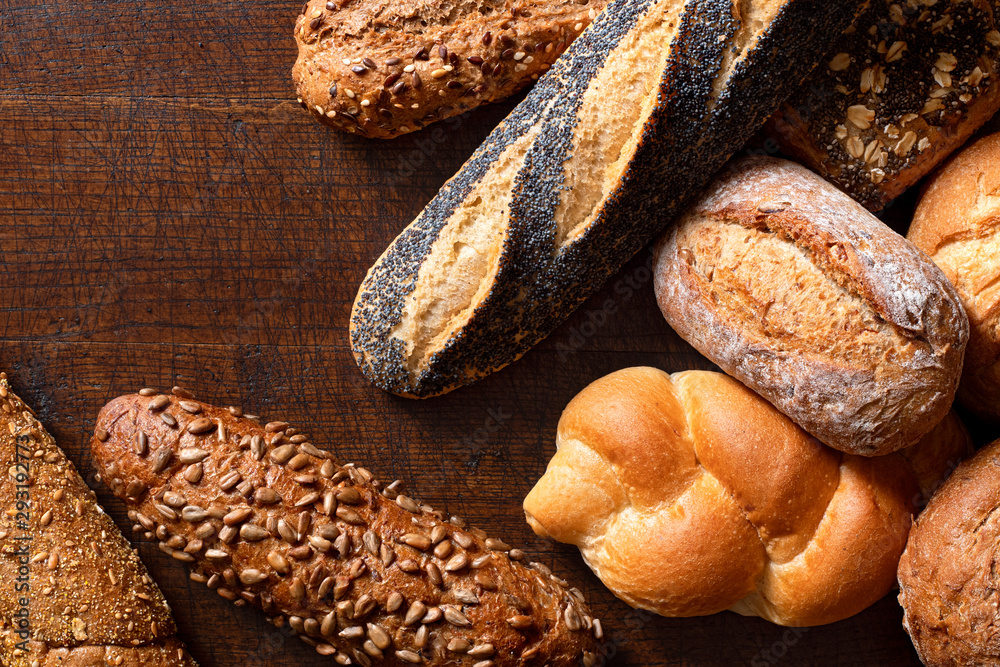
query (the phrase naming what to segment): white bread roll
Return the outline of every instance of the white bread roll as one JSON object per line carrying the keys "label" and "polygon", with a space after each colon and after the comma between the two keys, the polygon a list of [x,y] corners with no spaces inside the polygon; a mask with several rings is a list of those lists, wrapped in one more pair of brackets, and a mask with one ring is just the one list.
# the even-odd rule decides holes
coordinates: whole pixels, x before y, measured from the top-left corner
{"label": "white bread roll", "polygon": [[667,616],[697,616],[730,610],[788,626],[810,626],[834,622],[858,613],[889,592],[921,492],[930,490],[971,448],[967,433],[953,414],[914,448],[884,457],[864,458],[827,448],[739,382],[719,373],[692,371],[671,375],[653,368],[631,368],[601,378],[582,391],[564,411],[557,431],[557,451],[544,475],[524,501],[527,520],[536,533],[578,546],[586,562],[614,593],[629,604]]}

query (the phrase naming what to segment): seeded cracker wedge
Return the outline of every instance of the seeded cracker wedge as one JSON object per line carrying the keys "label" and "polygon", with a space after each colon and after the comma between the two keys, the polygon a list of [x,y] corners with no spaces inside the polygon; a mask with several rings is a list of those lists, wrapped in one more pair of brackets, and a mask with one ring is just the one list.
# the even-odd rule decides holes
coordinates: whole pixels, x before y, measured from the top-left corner
{"label": "seeded cracker wedge", "polygon": [[10,391],[6,375],[0,372],[0,453],[4,470],[0,487],[0,621],[0,664],[4,667],[110,667],[197,667],[175,635],[176,629],[167,603],[133,550],[97,503],[96,497],[28,407]]}
{"label": "seeded cracker wedge", "polygon": [[318,652],[343,665],[427,665],[481,667],[597,665],[602,630],[585,605],[582,594],[539,564],[522,565],[524,554],[454,518],[444,522],[442,515],[397,492],[398,482],[383,487],[365,468],[337,464],[286,422],[258,423],[235,408],[221,409],[193,400],[188,392],[175,388],[171,396],[148,390],[115,399],[100,411],[92,444],[94,457],[113,493],[125,499],[138,525],[160,540],[161,549],[192,567],[191,577],[238,604],[249,603],[262,609],[278,627],[286,623]]}

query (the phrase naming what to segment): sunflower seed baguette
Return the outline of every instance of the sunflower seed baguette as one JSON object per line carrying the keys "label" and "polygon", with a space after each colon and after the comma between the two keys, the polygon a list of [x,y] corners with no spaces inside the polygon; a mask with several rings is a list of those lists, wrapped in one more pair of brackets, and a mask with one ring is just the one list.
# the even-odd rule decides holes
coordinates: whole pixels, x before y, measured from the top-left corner
{"label": "sunflower seed baguette", "polygon": [[866,3],[862,2],[690,0],[616,0],[605,9],[430,203],[369,270],[356,298],[351,320],[352,347],[359,366],[369,379],[387,391],[410,397],[429,397],[471,383],[517,359],[546,335],[659,231],[771,114]]}
{"label": "sunflower seed baguette", "polygon": [[223,409],[200,403],[181,389],[170,395],[144,389],[140,394],[119,397],[101,409],[92,443],[94,458],[112,492],[125,500],[140,529],[160,541],[161,549],[193,568],[191,577],[238,604],[249,603],[262,609],[277,626],[287,623],[302,639],[340,664],[507,666],[530,664],[596,666],[601,623],[591,617],[580,594],[539,564],[522,565],[523,554],[454,518],[445,522],[441,514],[399,493],[397,483],[384,487],[367,470],[351,465],[338,465],[286,422],[259,423],[234,408]]}
{"label": "sunflower seed baguette", "polygon": [[397,0],[389,4],[379,0],[309,0],[302,8],[294,29],[299,55],[292,72],[300,103],[321,122],[364,137],[389,138],[410,132],[478,106],[510,96],[539,78],[606,4],[606,0],[550,0],[540,3],[529,0],[476,0],[455,5],[425,0]]}
{"label": "sunflower seed baguette", "polygon": [[0,372],[0,451],[4,471],[0,488],[0,580],[4,583],[0,598],[0,665],[7,667],[106,665],[116,667],[197,667],[176,636],[176,629],[168,604],[131,547],[97,503],[94,493],[89,489],[72,464],[25,403],[11,391],[6,374]]}

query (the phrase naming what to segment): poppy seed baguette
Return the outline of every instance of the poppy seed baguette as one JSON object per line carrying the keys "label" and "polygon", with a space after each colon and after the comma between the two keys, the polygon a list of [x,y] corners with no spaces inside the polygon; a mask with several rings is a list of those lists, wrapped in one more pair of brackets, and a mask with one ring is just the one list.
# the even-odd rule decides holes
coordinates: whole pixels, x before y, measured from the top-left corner
{"label": "poppy seed baguette", "polygon": [[581,594],[539,564],[522,565],[523,554],[453,518],[445,522],[440,514],[398,493],[395,483],[385,488],[364,468],[338,465],[284,421],[262,425],[233,408],[226,410],[192,400],[189,393],[175,389],[175,396],[148,391],[117,398],[100,410],[92,443],[94,457],[110,490],[125,500],[140,529],[160,540],[161,549],[192,567],[192,579],[206,584],[228,600],[260,607],[277,626],[286,623],[308,643],[340,664],[465,666],[596,665],[601,625],[589,615]]}
{"label": "poppy seed baguette", "polygon": [[617,0],[606,8],[440,192],[370,269],[358,293],[351,318],[351,339],[356,360],[368,379],[387,391],[410,397],[431,397],[473,382],[519,358],[564,319],[660,230],[769,116],[866,3],[807,0],[736,2],[729,0]]}
{"label": "poppy seed baguette", "polygon": [[96,665],[120,667],[197,667],[176,636],[176,628],[168,604],[139,559],[72,464],[25,403],[10,390],[6,374],[0,372],[0,456],[4,471],[0,487],[0,582],[0,665],[7,667],[90,667]]}

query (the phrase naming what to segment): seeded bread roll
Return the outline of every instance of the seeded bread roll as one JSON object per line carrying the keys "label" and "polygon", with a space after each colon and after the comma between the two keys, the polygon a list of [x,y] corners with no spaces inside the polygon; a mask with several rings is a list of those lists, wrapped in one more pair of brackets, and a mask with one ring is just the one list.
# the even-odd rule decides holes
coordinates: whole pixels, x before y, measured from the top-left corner
{"label": "seeded bread roll", "polygon": [[869,11],[839,40],[823,63],[768,123],[768,131],[784,151],[839,186],[872,211],[877,211],[918,181],[977,131],[1000,107],[1000,33],[997,29],[999,0],[874,0]]}
{"label": "seeded bread roll", "polygon": [[221,409],[198,402],[179,389],[172,396],[147,390],[118,398],[101,409],[92,446],[95,459],[113,493],[125,499],[140,528],[160,540],[161,549],[192,567],[192,577],[227,599],[260,607],[277,626],[286,623],[321,654],[332,655],[339,664],[421,664],[466,667],[597,664],[601,624],[590,616],[581,594],[540,564],[522,565],[523,553],[453,518],[445,522],[440,514],[397,492],[398,483],[383,487],[365,468],[338,465],[286,422],[258,423],[233,408]]}
{"label": "seeded bread roll", "polygon": [[28,406],[10,390],[6,374],[0,372],[0,452],[3,473],[0,484],[0,583],[0,664],[9,667],[197,667],[176,636],[176,629],[168,604],[131,547],[97,503],[95,496]]}
{"label": "seeded bread roll", "polygon": [[922,196],[907,237],[938,265],[956,288],[970,320],[971,334],[958,393],[961,403],[982,418],[1000,423],[1000,143],[1000,142],[1000,133],[979,140],[959,153],[931,179]]}
{"label": "seeded bread roll", "polygon": [[767,118],[865,3],[858,1],[776,0],[614,0],[549,72],[369,270],[356,298],[350,324],[354,358],[368,378],[386,391],[409,397],[430,397],[475,381],[517,359],[549,333],[660,230]]}
{"label": "seeded bread roll", "polygon": [[1000,458],[1000,440],[984,448],[957,469],[932,498],[913,526],[898,568],[899,599],[904,611],[903,623],[923,663],[929,667],[980,666],[1000,666],[1000,650],[996,630],[1000,620],[997,604],[997,551],[1000,544]]}
{"label": "seeded bread roll", "polygon": [[729,610],[788,626],[810,626],[833,622],[858,613],[890,591],[920,492],[939,482],[972,449],[968,435],[953,414],[912,450],[873,459],[839,453],[822,445],[740,383],[719,373],[691,371],[670,375],[652,368],[629,368],[595,381],[571,401],[560,419],[556,439],[557,452],[524,503],[527,519],[536,533],[578,546],[587,563],[610,589],[628,604],[668,616],[698,616]]}
{"label": "seeded bread roll", "polygon": [[654,283],[660,310],[677,333],[726,371],[763,396],[812,435],[835,449],[864,456],[883,455],[915,443],[941,420],[952,405],[960,374],[970,327],[954,287],[927,256],[825,180],[793,162],[755,156],[734,162],[681,221],[662,238],[657,248]]}
{"label": "seeded bread roll", "polygon": [[428,0],[400,0],[390,3],[379,0],[310,0],[303,7],[294,31],[300,54],[292,72],[301,104],[321,121],[340,129],[367,137],[392,138],[475,107],[510,96],[537,79],[604,7],[606,0],[477,0],[465,3],[444,3]]}

